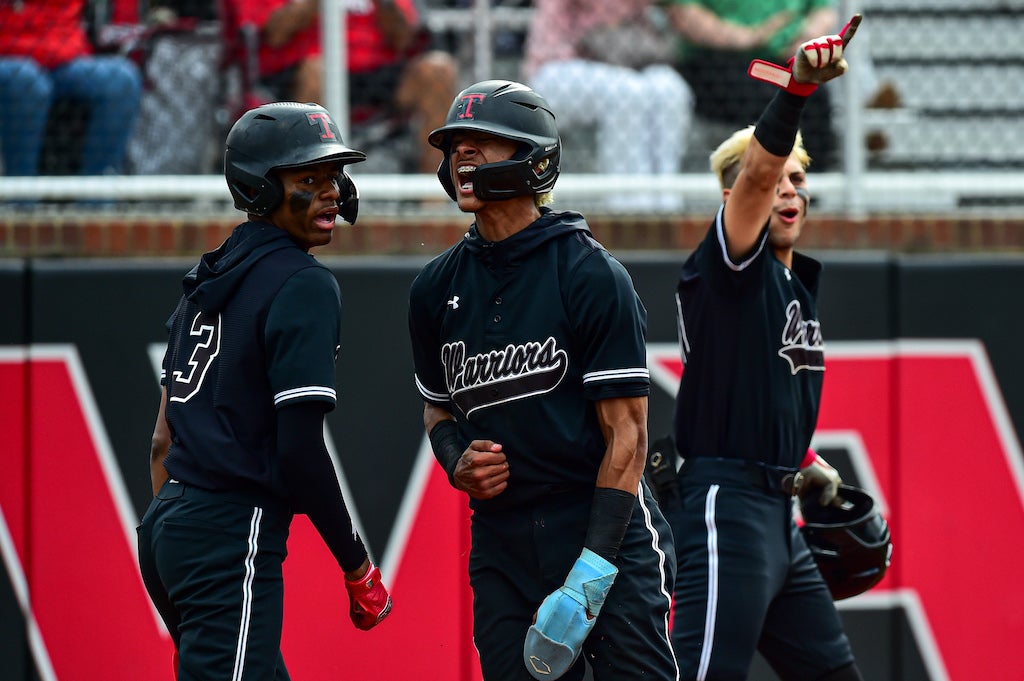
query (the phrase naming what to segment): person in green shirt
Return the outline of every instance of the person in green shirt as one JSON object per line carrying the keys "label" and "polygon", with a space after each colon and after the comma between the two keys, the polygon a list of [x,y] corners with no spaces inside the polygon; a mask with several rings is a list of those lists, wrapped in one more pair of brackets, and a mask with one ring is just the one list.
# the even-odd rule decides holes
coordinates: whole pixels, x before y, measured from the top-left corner
{"label": "person in green shirt", "polygon": [[[774,87],[747,77],[747,65],[755,58],[784,64],[803,41],[834,31],[839,22],[835,0],[672,0],[668,11],[671,22],[681,36],[679,56],[676,67],[694,91],[696,114],[701,117],[735,126],[743,126],[755,122],[774,94]],[[802,126],[807,150],[818,170],[834,169],[837,161],[837,142],[833,127],[829,88],[823,88],[808,104],[803,113]]]}

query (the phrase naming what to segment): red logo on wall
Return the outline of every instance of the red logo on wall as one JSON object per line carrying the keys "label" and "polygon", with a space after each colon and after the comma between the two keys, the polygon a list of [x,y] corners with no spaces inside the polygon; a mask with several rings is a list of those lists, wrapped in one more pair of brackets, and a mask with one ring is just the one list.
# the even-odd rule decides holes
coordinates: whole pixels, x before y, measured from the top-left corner
{"label": "red logo on wall", "polygon": [[[43,681],[106,681],[110,679],[171,679],[172,644],[146,593],[138,572],[135,528],[138,522],[76,351],[70,345],[33,349],[30,362],[22,349],[0,348],[0,390],[6,396],[0,419],[0,549],[26,624],[32,657]],[[286,599],[282,650],[291,675],[297,679],[359,678],[376,680],[430,678],[470,681],[480,678],[472,642],[470,600],[467,577],[469,514],[465,498],[452,490],[425,442],[406,492],[396,531],[380,563],[395,603],[392,615],[374,631],[362,632],[350,625],[342,571],[304,515],[293,523],[285,569]]]}
{"label": "red logo on wall", "polygon": [[[974,341],[828,344],[826,380],[815,444],[844,445],[853,455],[859,478],[880,501],[895,538],[896,558],[884,580],[872,591],[839,604],[842,609],[904,607],[931,681],[1019,680],[1024,678],[1024,657],[1016,653],[1024,632],[1024,595],[1017,572],[1024,554],[1024,459],[984,348]],[[5,396],[0,425],[0,551],[27,628],[31,656],[43,681],[85,681],[115,679],[170,679],[171,644],[137,574],[134,528],[138,522],[76,351],[70,345],[0,349],[0,390]],[[379,561],[396,603],[392,616],[372,632],[357,632],[349,622],[341,572],[306,519],[295,520],[286,563],[286,614],[282,647],[292,675],[298,679],[345,678],[479,680],[480,674],[472,639],[471,597],[467,575],[469,517],[464,496],[452,491],[424,439],[388,547]],[[653,381],[673,395],[682,371],[676,345],[650,345],[648,358]],[[88,636],[82,636],[81,622],[89,622]]]}

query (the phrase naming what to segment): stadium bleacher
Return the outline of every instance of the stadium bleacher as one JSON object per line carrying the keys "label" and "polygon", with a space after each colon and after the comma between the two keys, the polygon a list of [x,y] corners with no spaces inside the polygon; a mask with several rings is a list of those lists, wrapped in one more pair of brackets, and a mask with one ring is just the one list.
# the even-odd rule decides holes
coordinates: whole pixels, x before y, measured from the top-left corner
{"label": "stadium bleacher", "polygon": [[[857,218],[867,210],[895,212],[958,211],[969,208],[1001,212],[1024,205],[1024,50],[1019,37],[1024,31],[1024,0],[864,0],[842,4],[864,13],[871,38],[865,42],[879,77],[896,85],[902,105],[893,109],[858,109],[850,135],[857,143],[840,173],[821,173],[815,180],[819,208]],[[462,84],[489,77],[517,78],[522,43],[532,10],[529,0],[422,0],[431,32],[460,59]],[[121,208],[167,203],[175,210],[230,211],[224,196],[222,177],[210,176],[124,177],[98,188],[107,178],[4,178],[0,183],[0,213],[11,200],[40,197],[58,206],[82,198],[121,198]],[[595,142],[591,130],[564,130],[565,151],[560,195],[586,209],[588,198],[628,185],[610,169],[596,169],[589,154]],[[682,175],[660,180],[659,188],[687,193],[689,208],[702,213],[718,192],[707,176],[707,154],[728,130],[700,120],[691,132]],[[369,212],[404,211],[435,192],[436,179],[385,173],[364,173],[359,183]],[[881,152],[867,153],[862,144],[866,131],[883,130],[888,144]],[[576,176],[595,172],[603,175]]]}
{"label": "stadium bleacher", "polygon": [[1024,165],[1024,47],[1019,37],[1024,33],[1024,2],[1001,0],[973,0],[961,3],[953,0],[869,0],[863,10],[872,27],[870,49],[879,76],[895,84],[905,105],[896,111],[872,110],[866,112],[866,126],[886,128],[890,143],[887,149],[872,159],[871,166],[881,169],[1023,169]]}

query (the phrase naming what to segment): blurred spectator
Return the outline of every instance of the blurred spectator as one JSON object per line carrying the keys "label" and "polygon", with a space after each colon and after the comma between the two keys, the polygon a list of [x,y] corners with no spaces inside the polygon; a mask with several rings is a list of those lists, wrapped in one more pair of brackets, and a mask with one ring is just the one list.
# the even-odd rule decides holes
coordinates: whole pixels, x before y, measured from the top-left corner
{"label": "blurred spectator", "polygon": [[[547,99],[555,113],[562,131],[580,124],[597,125],[597,165],[601,172],[632,174],[677,174],[680,169],[693,109],[693,95],[687,83],[670,65],[675,56],[674,37],[664,24],[658,26],[656,8],[651,0],[537,0],[526,44],[523,79]],[[647,210],[678,211],[682,205],[682,197],[664,193],[660,195],[634,194],[610,198],[608,208],[615,210]]]}
{"label": "blurred spectator", "polygon": [[[802,42],[837,30],[838,16],[835,0],[670,0],[669,17],[682,37],[678,69],[695,92],[697,115],[737,127],[754,123],[778,88],[747,77],[747,67],[754,57],[784,65]],[[819,170],[832,169],[836,162],[837,141],[832,126],[830,97],[832,88],[821,88],[815,97],[809,99],[803,113],[801,126],[808,152]]]}
{"label": "blurred spectator", "polygon": [[139,62],[145,76],[139,119],[126,150],[126,170],[134,174],[196,174],[220,172],[223,143],[218,117],[226,107],[226,78],[223,66],[224,38],[220,23],[219,0],[150,0],[141,16],[139,0],[110,0],[112,14],[110,23],[102,27],[99,33],[100,42],[110,41]]}
{"label": "blurred spectator", "polygon": [[[349,83],[348,91],[354,141],[359,139],[358,126],[382,116],[401,119],[415,141],[413,171],[434,174],[440,161],[440,152],[427,143],[428,132],[443,124],[450,104],[456,92],[457,68],[454,58],[445,52],[429,49],[430,36],[420,19],[414,0],[348,0],[346,18]],[[244,30],[253,26],[259,31],[258,87],[272,99],[324,103],[321,86],[323,69],[318,20],[318,0],[234,0],[237,24]]]}
{"label": "blurred spectator", "polygon": [[84,0],[1,0],[0,5],[0,142],[5,175],[38,175],[43,142],[58,125],[63,130],[78,122],[50,119],[54,102],[65,101],[83,107],[87,118],[80,136],[81,154],[68,166],[86,176],[121,172],[125,148],[139,112],[142,78],[136,65],[122,56],[96,54],[83,26]]}

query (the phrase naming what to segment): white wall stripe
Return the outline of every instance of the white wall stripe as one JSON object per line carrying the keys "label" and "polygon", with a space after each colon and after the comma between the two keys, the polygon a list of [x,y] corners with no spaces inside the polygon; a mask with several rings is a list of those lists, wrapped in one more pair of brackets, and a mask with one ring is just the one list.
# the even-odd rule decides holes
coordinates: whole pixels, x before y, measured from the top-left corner
{"label": "white wall stripe", "polygon": [[46,645],[32,611],[27,580],[4,514],[0,505],[0,551],[17,600],[25,620],[30,646],[35,664],[42,681],[57,681],[57,677],[52,665]]}
{"label": "white wall stripe", "polygon": [[[433,467],[436,463],[429,439],[424,432],[416,459],[403,495],[395,521],[384,555],[384,564],[380,567],[390,585],[397,582],[399,568],[403,565],[402,558]],[[413,570],[417,566],[409,565]]]}
{"label": "white wall stripe", "polygon": [[[67,368],[77,400],[82,409],[85,422],[98,456],[100,465],[107,483],[113,504],[121,523],[125,539],[135,563],[138,564],[138,549],[136,529],[140,520],[136,514],[126,487],[125,478],[118,464],[76,346],[69,344],[39,344],[28,347],[29,361],[61,361]],[[166,628],[154,604],[150,600],[149,608],[158,631],[166,632]],[[154,402],[154,415],[160,399],[157,392]],[[138,581],[142,585],[141,573]]]}

